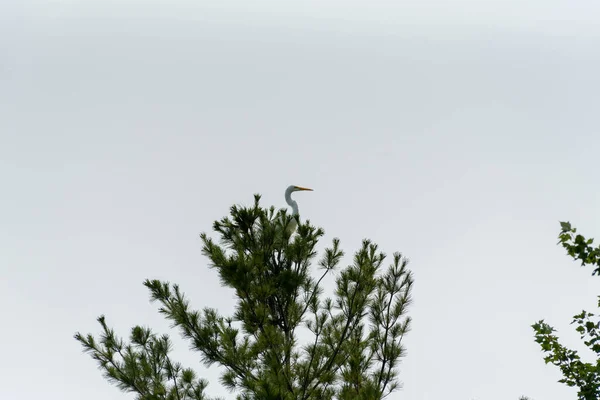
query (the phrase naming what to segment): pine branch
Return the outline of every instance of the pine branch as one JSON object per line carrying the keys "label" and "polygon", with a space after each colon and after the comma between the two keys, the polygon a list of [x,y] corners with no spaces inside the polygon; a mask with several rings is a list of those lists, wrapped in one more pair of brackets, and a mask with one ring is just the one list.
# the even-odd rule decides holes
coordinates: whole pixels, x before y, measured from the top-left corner
{"label": "pine branch", "polygon": [[209,400],[203,393],[208,383],[201,379],[196,380],[194,372],[189,369],[182,370],[180,365],[173,363],[168,355],[171,349],[170,341],[167,336],[158,337],[148,329],[137,326],[132,329],[130,339],[130,344],[125,345],[122,339],[118,338],[112,329],[108,328],[103,315],[97,319],[103,330],[98,343],[91,334],[85,336],[78,332],[74,335],[75,339],[81,343],[85,352],[91,354],[92,358],[98,361],[100,368],[104,370],[105,377],[123,391],[137,393],[137,400]]}

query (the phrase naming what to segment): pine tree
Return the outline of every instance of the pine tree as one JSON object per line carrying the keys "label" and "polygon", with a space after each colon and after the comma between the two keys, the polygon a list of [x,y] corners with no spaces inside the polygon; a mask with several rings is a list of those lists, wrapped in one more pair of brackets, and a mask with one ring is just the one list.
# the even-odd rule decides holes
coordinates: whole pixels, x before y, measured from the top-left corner
{"label": "pine tree", "polygon": [[[577,351],[569,349],[562,345],[555,334],[556,330],[543,320],[531,325],[535,333],[535,341],[540,344],[542,351],[547,354],[544,358],[545,363],[551,363],[559,368],[564,376],[559,382],[578,389],[578,400],[596,400],[600,398],[600,322],[595,314],[583,311],[573,317],[572,324],[576,325],[576,329],[584,343],[596,356],[596,360],[590,363],[582,361]],[[559,241],[573,259],[580,260],[582,266],[593,265],[592,275],[600,275],[600,247],[593,247],[593,238],[587,239],[583,236],[568,222],[561,222],[561,231],[559,235]],[[600,297],[599,295],[598,307],[600,307]]]}
{"label": "pine tree", "polygon": [[[179,285],[153,280],[144,281],[152,300],[160,304],[160,311],[192,345],[206,365],[218,364],[225,368],[220,382],[243,400],[354,399],[373,400],[382,399],[399,387],[398,365],[405,352],[402,342],[412,323],[406,311],[411,301],[412,274],[407,267],[408,261],[396,252],[389,266],[383,267],[386,256],[375,243],[365,239],[354,255],[352,263],[344,268],[339,266],[344,255],[337,237],[317,261],[317,244],[325,232],[308,221],[298,224],[294,233],[287,228],[295,217],[282,210],[261,208],[259,195],[255,195],[254,205],[249,207],[233,206],[228,216],[213,224],[218,240],[201,233],[202,251],[219,275],[223,285],[234,290],[237,297],[236,313],[227,318],[214,309],[193,310]],[[100,316],[102,332],[98,338],[78,333],[74,336],[99,364],[107,379],[124,391],[136,393],[139,400],[194,400],[209,399],[204,393],[208,383],[172,360],[169,354],[171,346],[168,336],[157,336],[150,329],[134,326],[128,342],[117,336]],[[322,280],[329,274],[336,274],[334,297],[323,298]],[[310,334],[310,342],[302,344],[297,335],[303,329]]]}

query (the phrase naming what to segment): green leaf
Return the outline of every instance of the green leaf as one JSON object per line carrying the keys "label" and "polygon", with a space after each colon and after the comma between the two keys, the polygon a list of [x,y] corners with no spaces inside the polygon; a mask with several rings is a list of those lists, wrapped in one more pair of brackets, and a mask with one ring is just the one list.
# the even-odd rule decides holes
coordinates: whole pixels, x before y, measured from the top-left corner
{"label": "green leaf", "polygon": [[563,232],[567,232],[572,230],[570,222],[560,222],[561,228]]}

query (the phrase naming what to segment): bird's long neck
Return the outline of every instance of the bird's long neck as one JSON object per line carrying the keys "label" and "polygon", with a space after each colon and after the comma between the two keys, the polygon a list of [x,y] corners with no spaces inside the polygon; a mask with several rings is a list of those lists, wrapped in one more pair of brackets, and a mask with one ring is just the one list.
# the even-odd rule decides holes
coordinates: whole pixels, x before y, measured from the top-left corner
{"label": "bird's long neck", "polygon": [[286,191],[285,196],[285,197],[287,204],[291,206],[293,213],[293,215],[299,215],[299,211],[298,207],[297,202],[292,199],[291,196],[292,191]]}

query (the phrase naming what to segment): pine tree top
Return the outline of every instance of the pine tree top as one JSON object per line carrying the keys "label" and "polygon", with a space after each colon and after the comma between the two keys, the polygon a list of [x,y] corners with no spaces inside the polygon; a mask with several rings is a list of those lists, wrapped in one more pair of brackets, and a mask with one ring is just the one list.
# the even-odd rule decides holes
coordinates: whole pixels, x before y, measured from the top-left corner
{"label": "pine tree top", "polygon": [[[160,303],[160,311],[190,341],[206,365],[218,364],[226,368],[220,382],[238,395],[237,399],[320,399],[381,399],[399,387],[398,365],[405,352],[402,341],[410,326],[411,319],[407,315],[413,281],[407,260],[396,252],[386,270],[382,266],[387,257],[370,240],[364,240],[348,266],[339,268],[344,254],[336,237],[317,260],[317,244],[324,234],[323,229],[312,226],[309,220],[298,223],[295,233],[287,229],[294,216],[284,210],[260,207],[260,195],[255,195],[254,204],[248,207],[232,205],[229,216],[213,223],[214,239],[205,233],[201,234],[203,254],[209,259],[211,268],[217,271],[223,286],[233,289],[238,299],[233,316],[223,316],[215,309],[206,307],[201,311],[193,310],[179,285],[153,280],[144,281],[152,300]],[[168,336],[159,338],[139,327],[133,328],[130,341],[127,345],[107,327],[102,316],[103,335],[98,344],[91,335],[76,337],[105,370],[107,377],[122,389],[138,393],[138,399],[204,399],[205,381],[197,380],[191,370],[185,370],[169,359]],[[335,289],[332,297],[323,298],[322,280],[330,273],[336,274]],[[313,336],[309,344],[299,345],[298,329],[306,329]],[[318,274],[318,279],[311,276],[313,266]]]}

